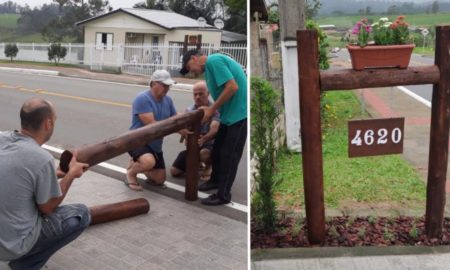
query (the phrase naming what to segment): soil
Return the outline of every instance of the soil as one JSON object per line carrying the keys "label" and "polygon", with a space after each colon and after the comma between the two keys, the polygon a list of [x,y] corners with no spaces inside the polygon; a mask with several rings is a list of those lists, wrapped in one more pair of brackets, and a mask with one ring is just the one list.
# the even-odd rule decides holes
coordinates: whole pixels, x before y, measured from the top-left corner
{"label": "soil", "polygon": [[[439,238],[428,238],[425,234],[425,217],[412,217],[408,216],[388,217],[356,217],[342,216],[330,218],[326,223],[326,238],[324,242],[321,246],[336,247],[375,246],[425,246],[446,245],[450,245],[450,219],[445,217],[442,234]],[[272,248],[312,247],[312,245],[308,242],[306,225],[304,220],[297,220],[293,218],[287,217],[276,224],[275,232],[266,235],[261,229],[257,228],[256,222],[252,219],[251,234],[251,249]]]}

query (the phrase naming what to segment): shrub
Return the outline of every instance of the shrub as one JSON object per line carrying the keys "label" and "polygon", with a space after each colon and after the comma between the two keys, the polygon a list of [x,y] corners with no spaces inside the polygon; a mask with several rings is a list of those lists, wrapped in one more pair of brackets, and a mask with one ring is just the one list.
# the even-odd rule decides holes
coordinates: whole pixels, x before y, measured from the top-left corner
{"label": "shrub", "polygon": [[257,160],[256,171],[254,174],[255,184],[255,193],[252,199],[252,210],[255,216],[256,223],[266,232],[271,232],[275,229],[276,215],[276,208],[274,198],[274,189],[279,181],[275,177],[275,161],[277,150],[276,144],[279,133],[276,129],[276,125],[278,121],[281,110],[280,98],[269,82],[259,78],[251,78],[251,90],[252,94],[251,105],[251,127],[252,131],[251,142],[252,155]]}
{"label": "shrub", "polygon": [[60,61],[60,59],[64,59],[64,56],[65,58],[67,52],[67,48],[63,46],[59,43],[52,43],[48,48],[48,58],[50,61],[54,60],[56,66]]}
{"label": "shrub", "polygon": [[6,57],[10,57],[12,63],[14,57],[16,57],[19,50],[16,44],[8,44],[5,46],[4,53]]}

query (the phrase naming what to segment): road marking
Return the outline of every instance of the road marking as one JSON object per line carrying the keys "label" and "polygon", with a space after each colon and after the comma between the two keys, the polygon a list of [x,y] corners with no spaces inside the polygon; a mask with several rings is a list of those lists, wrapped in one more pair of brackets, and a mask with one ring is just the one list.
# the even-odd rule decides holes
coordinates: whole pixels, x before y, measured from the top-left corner
{"label": "road marking", "polygon": [[[143,88],[144,87],[148,87],[148,85],[133,84],[116,82],[107,81],[92,79],[79,78],[73,77],[68,77],[59,75],[52,75],[36,74],[34,75],[49,77],[60,79],[64,79],[75,80],[91,82],[103,83],[110,84],[127,86]],[[192,90],[189,90],[176,88],[176,83],[175,85],[171,87],[170,91],[183,92],[192,93]],[[189,84],[178,84],[181,86],[192,86]]]}
{"label": "road marking", "polygon": [[30,89],[20,86],[11,86],[3,84],[1,84],[0,87],[3,88],[14,89],[18,91],[29,92],[38,94],[54,96],[71,99],[82,101],[110,105],[131,108],[130,104],[97,99],[83,97],[70,95],[59,93],[43,90],[45,89]]}
{"label": "road marking", "polygon": [[[99,166],[122,174],[126,174],[126,169],[115,165],[104,162],[101,163],[96,166]],[[223,206],[227,207],[246,213],[248,212],[248,207],[245,205],[234,202],[230,202],[232,203],[226,204]],[[177,184],[166,181],[165,183],[167,187],[168,188],[184,193],[185,191],[185,187]],[[55,152],[59,154],[62,154],[64,150],[61,149],[56,147],[44,144],[45,145],[42,145],[43,148],[49,151]],[[207,198],[210,194],[199,191],[198,192],[198,196],[200,199]],[[146,180],[146,176],[142,174],[138,174],[138,178],[142,180]]]}
{"label": "road marking", "polygon": [[420,102],[430,108],[431,108],[431,102],[420,96],[416,94],[410,90],[403,86],[397,86],[398,89],[406,94]]}

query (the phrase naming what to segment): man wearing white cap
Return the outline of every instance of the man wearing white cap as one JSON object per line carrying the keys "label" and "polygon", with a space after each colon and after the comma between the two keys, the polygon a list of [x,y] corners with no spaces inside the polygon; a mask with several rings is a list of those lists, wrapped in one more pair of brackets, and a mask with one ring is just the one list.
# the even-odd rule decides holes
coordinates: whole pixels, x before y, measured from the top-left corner
{"label": "man wearing white cap", "polygon": [[[136,129],[149,124],[166,119],[177,114],[171,98],[167,94],[171,85],[177,83],[172,80],[170,74],[165,70],[157,70],[151,75],[150,85],[150,89],[139,93],[133,102],[132,109],[132,122],[130,130]],[[125,183],[130,189],[141,192],[142,188],[137,181],[137,173],[144,173],[151,184],[163,185],[166,179],[165,164],[162,149],[163,138],[152,141],[144,146],[131,151],[129,153],[132,159],[127,170],[127,179]]]}

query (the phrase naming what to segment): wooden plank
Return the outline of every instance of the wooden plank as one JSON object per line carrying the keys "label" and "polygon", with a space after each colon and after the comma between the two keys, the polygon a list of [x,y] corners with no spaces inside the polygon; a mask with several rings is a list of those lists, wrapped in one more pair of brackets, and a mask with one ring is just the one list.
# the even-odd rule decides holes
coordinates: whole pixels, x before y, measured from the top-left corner
{"label": "wooden plank", "polygon": [[432,108],[432,113],[430,133],[430,145],[427,188],[426,217],[425,224],[427,236],[432,238],[437,237],[441,234],[442,230],[445,204],[445,190],[447,167],[448,157],[449,123],[450,81],[450,58],[449,54],[450,38],[450,26],[438,26],[436,29],[436,41],[435,64],[439,67],[440,73],[440,81],[433,85]]}
{"label": "wooden plank", "polygon": [[150,205],[148,201],[143,198],[136,199],[117,203],[115,203],[102,205],[90,207],[91,221],[90,225],[93,225],[112,221],[126,218],[148,213],[150,209]]}
{"label": "wooden plank", "polygon": [[377,87],[384,87],[402,85],[433,84],[438,83],[440,78],[439,68],[435,65],[430,65],[428,66],[410,67],[406,69],[397,69],[393,68],[381,69],[368,69],[360,71],[356,71],[351,69],[333,70],[320,71],[321,89],[324,90],[342,90]]}
{"label": "wooden plank", "polygon": [[308,238],[311,244],[319,244],[323,242],[325,238],[325,214],[323,184],[323,176],[322,143],[320,111],[320,88],[318,58],[318,36],[316,31],[312,30],[302,30],[297,32],[298,63],[299,81],[299,86],[301,133],[303,165],[303,174],[305,202],[308,231]]}

